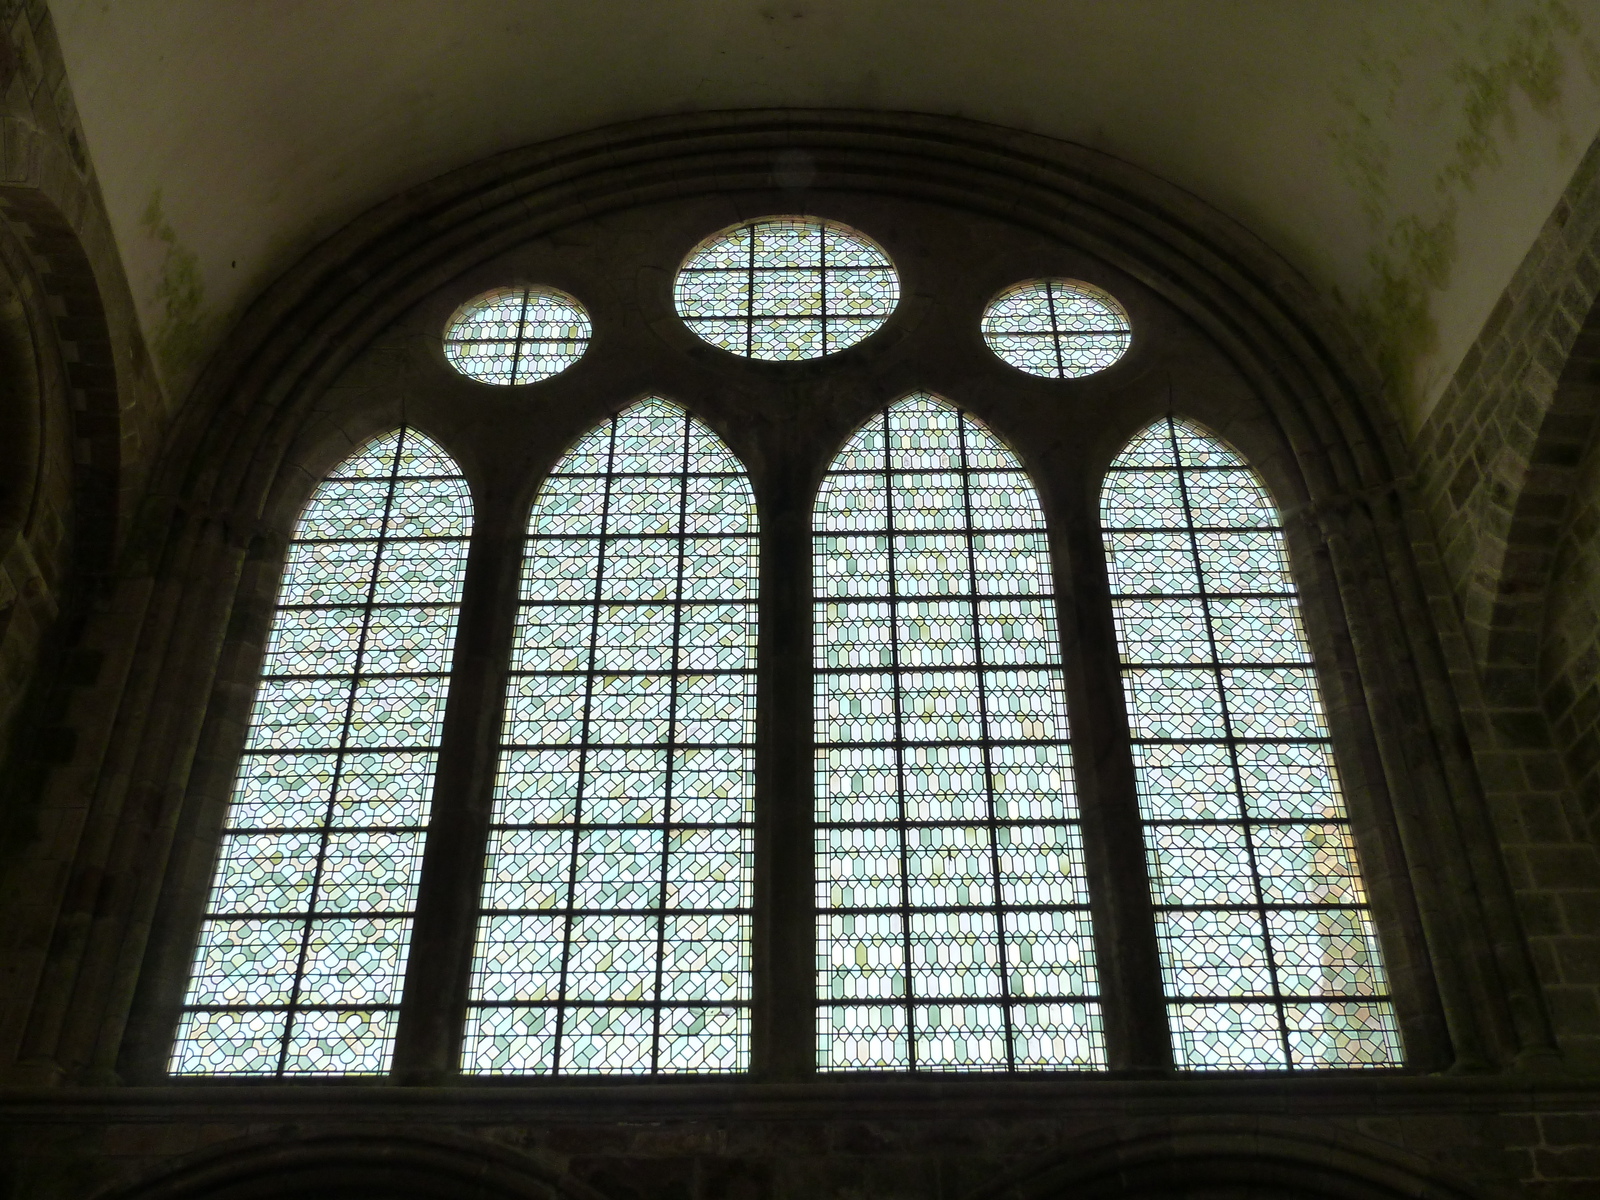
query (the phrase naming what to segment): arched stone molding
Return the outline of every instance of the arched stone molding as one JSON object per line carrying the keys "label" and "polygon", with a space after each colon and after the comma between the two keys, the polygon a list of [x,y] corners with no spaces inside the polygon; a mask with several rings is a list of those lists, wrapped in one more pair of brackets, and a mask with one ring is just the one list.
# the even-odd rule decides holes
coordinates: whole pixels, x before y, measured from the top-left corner
{"label": "arched stone molding", "polygon": [[970,1195],[969,1200],[1287,1200],[1489,1200],[1514,1194],[1507,1189],[1478,1180],[1458,1180],[1432,1160],[1332,1124],[1311,1135],[1304,1125],[1269,1118],[1197,1117],[1184,1119],[1154,1118],[1089,1136],[1053,1155],[1049,1161]]}
{"label": "arched stone molding", "polygon": [[[110,231],[88,187],[64,150],[28,121],[10,115],[0,119],[4,156],[0,161],[0,209],[11,232],[20,240],[34,273],[58,344],[71,400],[74,447],[76,506],[83,531],[80,550],[85,568],[101,575],[109,571],[141,480],[129,480],[123,470],[124,404],[137,411],[148,398],[133,388],[121,389],[101,274],[113,273],[120,282],[119,262]],[[129,361],[143,344],[136,330],[123,330],[122,358]],[[159,439],[159,423],[134,432],[133,446]]]}
{"label": "arched stone molding", "polygon": [[[18,729],[4,768],[7,885],[17,919],[9,925],[3,954],[22,994],[31,990],[45,958],[40,937],[50,939],[66,865],[82,858],[87,821],[81,797],[93,791],[108,740],[116,695],[132,660],[130,639],[117,626],[131,615],[118,609],[113,580],[131,521],[134,497],[142,492],[169,414],[144,349],[113,236],[91,179],[82,174],[56,133],[13,111],[0,118],[0,204],[6,270],[28,294],[33,365],[43,393],[54,398],[60,411],[50,435],[69,485],[54,517],[70,530],[70,606],[50,615],[50,629],[41,631],[32,683],[26,695],[27,727]],[[13,1009],[0,1016],[0,1044],[16,1046],[25,1013]]]}
{"label": "arched stone molding", "polygon": [[191,393],[156,483],[147,583],[151,598],[138,633],[137,668],[119,700],[114,750],[96,801],[105,815],[95,890],[83,893],[69,919],[83,934],[36,1003],[38,1035],[24,1052],[78,1079],[110,1078],[201,735],[204,710],[192,697],[211,695],[240,577],[295,443],[333,380],[372,339],[421,298],[478,263],[576,220],[658,199],[775,190],[778,156],[809,155],[819,187],[921,198],[999,217],[1098,255],[1159,293],[1212,339],[1256,390],[1308,498],[1296,515],[1307,539],[1325,546],[1360,666],[1356,678],[1412,876],[1424,882],[1422,909],[1456,1056],[1480,1067],[1550,1050],[1551,1033],[1485,811],[1411,551],[1416,525],[1396,487],[1403,450],[1372,373],[1338,322],[1288,265],[1241,228],[1188,195],[1126,164],[1078,147],[956,119],[886,113],[762,111],[671,117],[622,125],[499,156],[422,185],[373,210],[309,255],[251,308]]}
{"label": "arched stone molding", "polygon": [[[115,636],[94,637],[90,617],[111,595],[116,558],[168,414],[147,359],[113,237],[92,180],[81,171],[59,133],[51,92],[37,91],[31,117],[17,104],[14,80],[7,113],[0,117],[0,265],[8,279],[4,361],[7,405],[34,409],[33,477],[0,531],[6,585],[1,585],[0,614],[0,654],[27,671],[5,671],[6,718],[14,708],[22,717],[4,724],[0,850],[9,912],[17,914],[0,937],[10,995],[31,992],[44,958],[39,929],[50,930],[64,868],[82,850],[82,805],[73,801],[52,821],[42,794],[51,779],[68,795],[81,796],[98,773],[110,723],[104,697],[88,690],[97,680],[118,683],[131,657]],[[0,1014],[0,1045],[15,1046],[26,1011],[14,1006]]]}
{"label": "arched stone molding", "polygon": [[292,1135],[227,1143],[162,1166],[134,1183],[121,1183],[94,1193],[96,1200],[295,1200],[309,1196],[347,1200],[602,1200],[593,1190],[522,1155],[484,1139],[331,1130],[308,1138]]}
{"label": "arched stone molding", "polygon": [[67,393],[45,303],[29,265],[27,251],[4,223],[0,223],[0,736],[9,741],[13,717],[21,703],[47,635],[59,611],[62,585],[71,570],[75,534],[74,475]]}
{"label": "arched stone molding", "polygon": [[1594,707],[1600,696],[1600,663],[1595,662],[1593,611],[1600,598],[1600,581],[1593,573],[1595,499],[1600,487],[1600,329],[1599,301],[1590,312],[1564,372],[1537,458],[1543,465],[1542,489],[1518,507],[1528,507],[1532,529],[1526,554],[1529,586],[1537,586],[1537,611],[1524,616],[1524,624],[1532,623],[1538,654],[1537,686],[1554,748],[1563,754],[1576,805],[1575,826],[1600,847],[1600,745],[1596,744]]}
{"label": "arched stone molding", "polygon": [[1481,669],[1495,664],[1514,639],[1495,641],[1496,630],[1521,628],[1515,612],[1527,603],[1522,557],[1540,523],[1552,520],[1540,502],[1558,483],[1550,453],[1567,440],[1560,404],[1563,377],[1600,291],[1600,142],[1590,147],[1560,200],[1417,437],[1418,482],[1439,529],[1442,563],[1453,587],[1473,660]]}

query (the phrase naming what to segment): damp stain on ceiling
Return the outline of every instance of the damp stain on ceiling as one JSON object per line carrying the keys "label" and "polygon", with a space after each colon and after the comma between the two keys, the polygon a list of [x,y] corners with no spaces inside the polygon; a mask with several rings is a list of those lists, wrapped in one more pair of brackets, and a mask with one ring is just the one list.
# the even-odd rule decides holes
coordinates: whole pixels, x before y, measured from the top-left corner
{"label": "damp stain on ceiling", "polygon": [[969,0],[586,0],[582,4],[494,0],[53,0],[51,8],[92,159],[143,319],[169,388],[182,390],[249,301],[320,239],[403,188],[497,152],[625,119],[694,111],[781,106],[906,110],[962,116],[1080,143],[1125,159],[1197,194],[1272,244],[1343,308],[1384,374],[1399,417],[1419,425],[1490,312],[1600,127],[1600,1],[1581,0],[1008,0],[1003,5]]}

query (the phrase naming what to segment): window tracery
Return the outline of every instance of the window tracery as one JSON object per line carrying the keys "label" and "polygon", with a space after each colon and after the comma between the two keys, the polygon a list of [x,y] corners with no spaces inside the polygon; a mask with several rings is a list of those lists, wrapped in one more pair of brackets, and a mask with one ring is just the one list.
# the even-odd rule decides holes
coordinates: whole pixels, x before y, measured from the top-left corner
{"label": "window tracery", "polygon": [[[1067,674],[1040,496],[1012,451],[970,413],[921,391],[882,409],[838,452],[814,499],[815,1062],[819,1070],[1009,1072],[1114,1068],[1102,998],[1066,709]],[[752,480],[720,439],[680,406],[654,396],[607,419],[579,440],[544,481],[529,518],[470,977],[455,995],[460,1071],[471,1076],[722,1074],[751,1070],[754,989],[757,523]],[[1180,1069],[1401,1066],[1396,1022],[1348,832],[1275,510],[1244,462],[1194,424],[1170,418],[1136,437],[1106,476],[1101,511],[1148,867],[1168,1015]],[[261,694],[285,687],[283,728],[315,725],[347,697],[341,733],[277,741],[259,704],[171,1067],[173,1074],[364,1074],[389,1068],[472,509],[455,464],[414,431],[400,430],[328,478],[300,521],[282,594],[298,595],[303,566],[375,540],[374,564],[427,540],[455,574],[412,572],[413,600],[375,566],[364,602],[332,589],[280,601]],[[706,241],[684,264],[672,292],[683,322],[712,344],[758,360],[819,358],[864,338],[893,315],[900,285],[887,255],[862,234],[812,217],[752,221]],[[1065,387],[1118,361],[1131,342],[1127,312],[1105,292],[1067,280],[1037,279],[1001,291],[976,326],[999,359]],[[531,285],[480,296],[447,331],[446,358],[465,375],[507,385],[547,376],[577,360],[592,332],[580,305],[554,289]],[[427,715],[399,734],[413,706],[348,700],[390,677],[437,683]],[[413,483],[435,484],[440,532],[419,540],[397,533]],[[319,817],[260,816],[256,791],[340,797]],[[338,488],[389,471],[378,534]],[[404,608],[420,630],[392,661],[433,668],[390,671],[383,631]],[[316,674],[350,644],[349,671]]]}

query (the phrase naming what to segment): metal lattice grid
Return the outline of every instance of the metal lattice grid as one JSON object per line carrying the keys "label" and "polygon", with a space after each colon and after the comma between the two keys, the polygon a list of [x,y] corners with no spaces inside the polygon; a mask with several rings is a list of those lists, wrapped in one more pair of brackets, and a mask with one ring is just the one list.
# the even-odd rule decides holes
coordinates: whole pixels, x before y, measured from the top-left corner
{"label": "metal lattice grid", "polygon": [[1086,376],[1110,367],[1125,354],[1131,342],[1131,328],[1125,311],[1112,296],[1083,282],[1061,279],[1037,279],[1016,284],[997,295],[986,308],[981,325],[982,335],[993,352],[1010,365],[1033,375],[1060,379]]}
{"label": "metal lattice grid", "polygon": [[587,348],[592,335],[591,321],[582,305],[572,296],[550,286],[522,286],[495,289],[462,305],[448,322],[444,339],[445,357],[457,371],[471,379],[502,386],[527,384],[552,376],[575,364]]}
{"label": "metal lattice grid", "polygon": [[1252,470],[1230,449],[1192,422],[1165,417],[1137,435],[1111,467],[1102,493],[1102,515],[1175,1059],[1181,1068],[1217,1070],[1386,1067],[1402,1065],[1396,1022],[1355,856],[1277,510]]}
{"label": "metal lattice grid", "polygon": [[629,408],[583,438],[544,483],[530,522],[462,1069],[485,1074],[735,1073],[748,1068],[757,517],[752,490],[741,466],[714,433],[665,400],[650,399]]}
{"label": "metal lattice grid", "polygon": [[170,1069],[178,1075],[311,1075],[380,1073],[388,1071],[436,764],[438,736],[453,649],[472,506],[467,484],[450,458],[416,430],[403,429],[376,439],[336,469],[315,491],[294,534]]}
{"label": "metal lattice grid", "polygon": [[861,430],[834,461],[817,500],[815,522],[819,1066],[825,1070],[1005,1071],[1104,1068],[1095,958],[1071,764],[1049,550],[1035,490],[1013,455],[976,420],[936,397],[918,394],[895,404]]}
{"label": "metal lattice grid", "polygon": [[899,299],[899,279],[887,255],[866,236],[836,223],[808,217],[781,217],[756,220],[716,235],[694,251],[681,268],[675,284],[675,307],[686,324],[706,342],[741,356],[768,361],[809,359],[841,351],[863,340],[887,321]]}

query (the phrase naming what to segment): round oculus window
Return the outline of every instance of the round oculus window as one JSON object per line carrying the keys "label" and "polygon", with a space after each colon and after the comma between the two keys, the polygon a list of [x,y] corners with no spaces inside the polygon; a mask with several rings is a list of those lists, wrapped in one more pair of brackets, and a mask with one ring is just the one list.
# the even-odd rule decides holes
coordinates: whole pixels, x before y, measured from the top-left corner
{"label": "round oculus window", "polygon": [[885,323],[899,300],[899,277],[885,252],[863,234],[836,223],[808,217],[793,216],[758,219],[716,234],[694,250],[681,267],[673,290],[677,311],[689,327],[704,340],[731,353],[758,360],[779,361],[812,359],[841,351],[863,340]]}
{"label": "round oculus window", "polygon": [[1022,371],[1039,376],[1058,379],[1083,377],[1110,367],[1124,355],[1131,341],[1131,329],[1125,310],[1112,296],[1084,282],[1062,279],[1039,279],[1019,283],[1001,292],[986,307],[981,326],[985,342],[1001,359]]}
{"label": "round oculus window", "polygon": [[444,352],[451,365],[464,376],[486,383],[505,386],[532,383],[566,370],[582,356],[591,340],[592,326],[586,311],[575,298],[549,286],[520,286],[495,289],[464,303],[449,320],[444,337]]}

